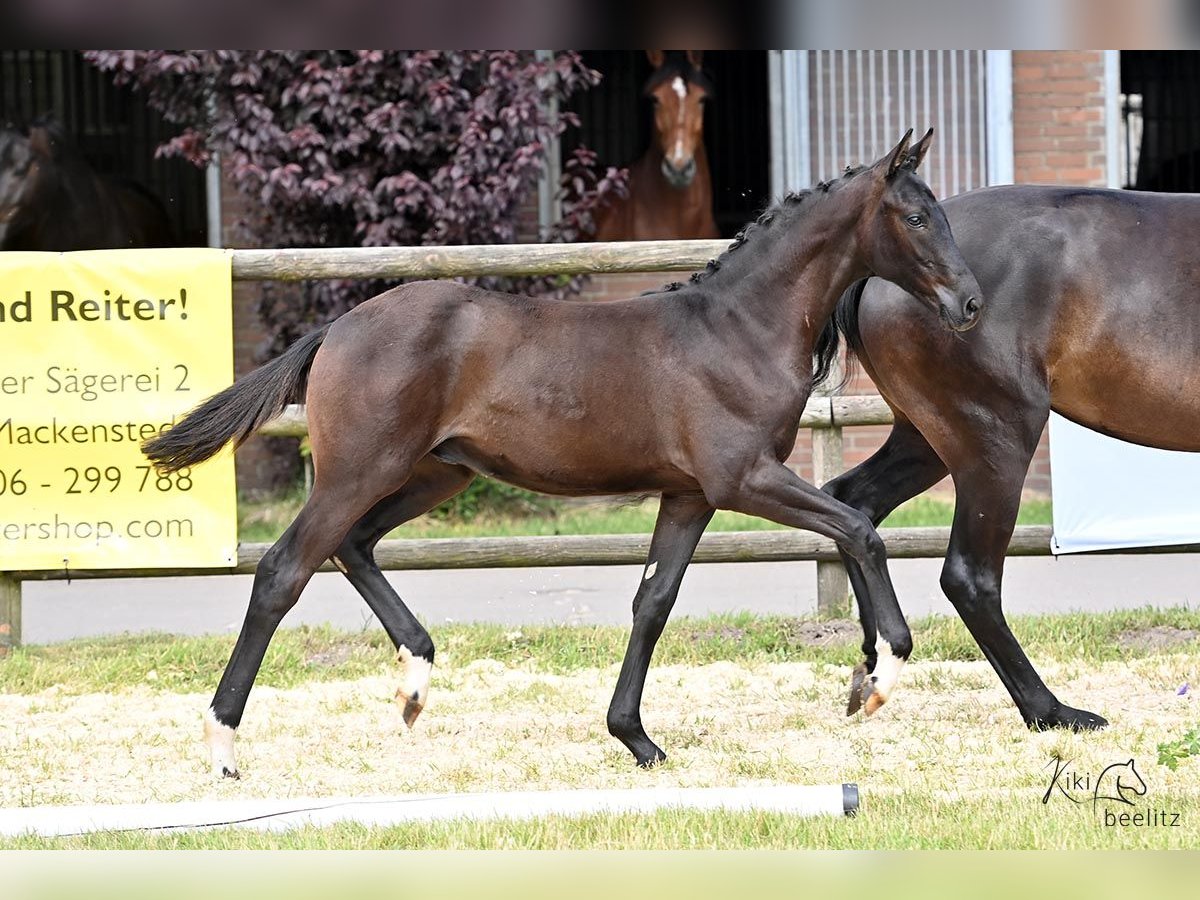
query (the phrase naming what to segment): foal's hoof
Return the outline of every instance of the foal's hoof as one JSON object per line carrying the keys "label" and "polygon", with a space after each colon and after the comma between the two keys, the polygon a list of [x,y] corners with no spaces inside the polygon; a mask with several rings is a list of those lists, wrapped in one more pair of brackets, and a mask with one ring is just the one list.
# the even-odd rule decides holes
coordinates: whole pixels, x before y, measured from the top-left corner
{"label": "foal's hoof", "polygon": [[846,716],[853,716],[862,706],[864,696],[863,692],[869,675],[866,663],[861,661],[853,670],[850,691],[847,705]]}
{"label": "foal's hoof", "polygon": [[220,772],[220,777],[224,778],[228,778],[232,780],[240,780],[240,772],[236,769],[230,770],[229,768],[222,766]]}
{"label": "foal's hoof", "polygon": [[1076,709],[1059,703],[1049,714],[1031,719],[1027,723],[1032,730],[1067,729],[1074,731],[1090,731],[1103,729],[1109,725],[1108,721],[1103,717],[1085,710]]}
{"label": "foal's hoof", "polygon": [[424,706],[416,696],[405,696],[402,688],[396,692],[396,701],[402,708],[402,718],[407,727],[411,729]]}
{"label": "foal's hoof", "polygon": [[402,669],[401,684],[396,693],[396,700],[402,709],[402,717],[407,727],[412,728],[415,721],[423,709],[428,697],[432,667],[432,663],[424,657],[414,655],[407,647],[402,645],[398,648],[397,661]]}

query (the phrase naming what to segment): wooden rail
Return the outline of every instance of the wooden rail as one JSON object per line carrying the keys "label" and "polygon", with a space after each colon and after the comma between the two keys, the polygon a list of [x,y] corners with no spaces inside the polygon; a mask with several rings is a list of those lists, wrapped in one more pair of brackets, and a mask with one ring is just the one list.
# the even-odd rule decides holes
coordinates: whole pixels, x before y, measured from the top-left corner
{"label": "wooden rail", "polygon": [[[814,396],[809,398],[800,423],[802,428],[820,428],[827,429],[866,425],[886,425],[892,422],[891,410],[881,397],[872,395],[856,396]],[[279,416],[259,429],[260,434],[278,437],[303,437],[307,435],[307,425],[303,405],[290,405]]]}
{"label": "wooden rail", "polygon": [[232,251],[233,280],[252,281],[274,280],[287,281],[340,278],[382,279],[635,273],[640,272],[688,272],[700,269],[730,246],[728,241],[696,240],[688,241],[666,241],[423,247],[314,248],[269,250],[249,249]]}
{"label": "wooden rail", "polygon": [[[573,566],[640,565],[646,561],[650,540],[649,534],[544,536],[384,540],[377,545],[376,558],[382,570],[407,570]],[[834,542],[806,531],[782,530],[776,531],[714,532],[703,535],[692,560],[697,563],[817,561],[835,561],[839,559]],[[251,574],[270,545],[265,543],[240,544],[236,567],[180,570],[142,569],[105,570],[25,571],[9,573],[10,578],[20,581],[168,576]],[[945,555],[951,529],[944,527],[880,529],[891,559],[929,558]],[[1022,526],[1015,531],[1008,553],[1015,556],[1049,556],[1051,529],[1047,526]],[[337,571],[328,562],[321,571]]]}

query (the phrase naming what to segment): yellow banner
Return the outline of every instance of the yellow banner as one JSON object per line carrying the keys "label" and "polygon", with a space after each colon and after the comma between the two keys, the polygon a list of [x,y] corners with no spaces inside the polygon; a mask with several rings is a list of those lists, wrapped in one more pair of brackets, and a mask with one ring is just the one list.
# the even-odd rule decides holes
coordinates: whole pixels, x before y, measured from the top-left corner
{"label": "yellow banner", "polygon": [[210,395],[231,384],[233,375],[231,260],[227,251],[204,249],[158,249],[46,253],[0,252],[0,570],[229,566],[236,561],[236,507],[233,457],[230,450],[194,469],[159,476],[140,451],[140,444]]}

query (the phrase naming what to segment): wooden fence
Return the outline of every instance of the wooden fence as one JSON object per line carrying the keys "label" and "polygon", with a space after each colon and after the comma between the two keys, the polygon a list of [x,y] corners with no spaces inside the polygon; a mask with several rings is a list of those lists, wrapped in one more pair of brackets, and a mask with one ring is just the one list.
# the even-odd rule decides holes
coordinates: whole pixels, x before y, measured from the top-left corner
{"label": "wooden fence", "polygon": [[[339,278],[434,278],[479,275],[535,275],[694,271],[727,247],[722,241],[679,241],[544,245],[263,250],[232,250],[233,279],[245,281]],[[382,569],[402,569],[637,564],[645,561],[649,543],[648,534],[383,541],[376,556]],[[818,612],[823,615],[844,614],[848,607],[848,588],[832,542],[804,531],[706,533],[694,555],[697,562],[817,560],[818,567]],[[814,396],[808,401],[800,426],[814,429],[814,474],[821,484],[842,470],[841,428],[891,423],[890,411],[880,398],[871,396]],[[67,578],[62,571],[0,572],[0,656],[21,641],[22,584],[26,581]],[[70,570],[70,579],[251,573],[268,545],[242,544],[235,568],[171,569]],[[898,558],[943,556],[950,536],[947,528],[886,529],[883,533],[890,557]],[[1043,527],[1019,527],[1008,552],[1015,555],[1049,555],[1050,530]],[[307,431],[302,407],[293,407],[261,430],[269,435],[303,436]]]}

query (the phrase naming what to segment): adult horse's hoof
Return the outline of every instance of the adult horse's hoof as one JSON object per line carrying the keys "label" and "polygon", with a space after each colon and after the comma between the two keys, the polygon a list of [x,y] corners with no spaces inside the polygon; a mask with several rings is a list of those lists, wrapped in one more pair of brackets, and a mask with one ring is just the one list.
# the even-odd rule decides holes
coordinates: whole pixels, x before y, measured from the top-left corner
{"label": "adult horse's hoof", "polygon": [[864,696],[863,691],[868,682],[869,673],[865,662],[860,662],[853,670],[850,691],[847,705],[846,716],[852,716],[862,707]]}
{"label": "adult horse's hoof", "polygon": [[1074,731],[1090,731],[1103,729],[1109,725],[1108,721],[1103,717],[1085,710],[1073,708],[1059,703],[1050,714],[1039,716],[1027,721],[1028,726],[1033,730],[1066,729]]}
{"label": "adult horse's hoof", "polygon": [[665,753],[655,745],[651,745],[653,749],[652,752],[635,753],[635,758],[639,767],[643,769],[649,769],[666,761],[667,757]]}

